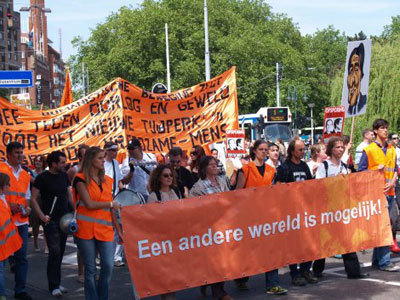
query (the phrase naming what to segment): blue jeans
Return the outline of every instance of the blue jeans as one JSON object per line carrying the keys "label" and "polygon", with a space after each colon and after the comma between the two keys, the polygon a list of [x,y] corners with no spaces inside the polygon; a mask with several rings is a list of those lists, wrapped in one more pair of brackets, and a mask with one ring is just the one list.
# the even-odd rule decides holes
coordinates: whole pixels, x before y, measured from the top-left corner
{"label": "blue jeans", "polygon": [[15,286],[14,290],[16,294],[26,292],[26,284],[28,269],[28,261],[26,256],[27,252],[28,238],[28,224],[25,225],[17,226],[19,234],[23,242],[20,249],[14,253],[13,259],[15,262]]}
{"label": "blue jeans", "polygon": [[5,264],[6,260],[2,260],[4,261],[0,261],[0,296],[6,296],[5,280],[4,273]]}
{"label": "blue jeans", "polygon": [[[390,246],[384,246],[382,247],[375,247],[373,251],[372,261],[372,265],[380,268],[384,268],[390,264]],[[394,200],[394,196],[386,196],[386,198],[388,203],[389,215],[393,206]]]}
{"label": "blue jeans", "polygon": [[[86,240],[78,238],[77,240],[80,253],[83,259],[84,265],[85,283],[84,281],[85,295],[85,300],[108,300],[109,289],[113,268],[114,247],[112,241],[108,242],[96,240],[97,239]],[[100,273],[100,277],[98,282],[96,285],[96,248],[100,255],[100,264],[101,268]]]}
{"label": "blue jeans", "polygon": [[273,288],[271,287],[279,286],[279,280],[278,273],[278,269],[276,269],[265,273],[265,274],[266,289]]}

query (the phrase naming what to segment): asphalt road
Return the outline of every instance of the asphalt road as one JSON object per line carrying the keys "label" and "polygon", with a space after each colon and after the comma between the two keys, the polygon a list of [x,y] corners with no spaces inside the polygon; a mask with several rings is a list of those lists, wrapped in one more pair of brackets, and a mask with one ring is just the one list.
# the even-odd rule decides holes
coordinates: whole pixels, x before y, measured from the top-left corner
{"label": "asphalt road", "polygon": [[[343,300],[350,299],[354,300],[361,299],[398,299],[400,294],[400,273],[390,273],[370,269],[370,263],[372,251],[368,250],[364,253],[358,253],[359,258],[363,265],[362,271],[370,273],[370,277],[362,280],[350,280],[346,278],[342,260],[331,258],[327,259],[325,272],[319,283],[300,287],[291,286],[288,268],[282,268],[279,272],[282,286],[289,289],[289,293],[284,296],[273,296],[265,294],[264,275],[259,275],[251,277],[249,284],[250,291],[240,292],[232,281],[226,283],[226,291],[235,299],[245,299],[252,300],[277,298],[282,299],[338,299]],[[28,250],[29,271],[28,276],[28,291],[36,300],[55,299],[48,291],[46,271],[47,255],[42,252],[33,252],[33,240],[30,238]],[[63,295],[63,299],[84,299],[84,289],[82,284],[77,282],[76,250],[72,242],[72,238],[69,238],[62,270],[62,285],[69,289],[68,293]],[[127,266],[114,269],[110,292],[110,300],[133,299],[133,295]],[[202,297],[198,288],[177,292],[177,299],[181,300],[202,299],[212,299],[209,289],[207,298]],[[6,273],[7,296],[12,300],[14,283],[13,276],[9,271],[7,266]],[[400,256],[392,255],[392,261],[400,263]],[[151,300],[160,299],[159,297],[145,298]],[[44,247],[43,239],[40,246]]]}

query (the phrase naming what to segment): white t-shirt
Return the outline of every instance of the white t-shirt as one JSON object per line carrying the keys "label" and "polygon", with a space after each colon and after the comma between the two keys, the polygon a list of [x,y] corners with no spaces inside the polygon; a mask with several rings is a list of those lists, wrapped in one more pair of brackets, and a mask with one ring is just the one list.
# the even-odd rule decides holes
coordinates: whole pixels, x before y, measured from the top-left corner
{"label": "white t-shirt", "polygon": [[[114,169],[113,167],[113,163],[106,160],[104,164],[105,171],[105,175],[109,176],[111,178],[116,182],[114,183],[113,184],[113,189],[115,185],[115,190],[113,193],[114,197],[119,191],[119,180],[120,182],[123,178],[120,170],[118,160],[117,162],[114,158],[113,160],[114,164]],[[115,178],[114,176],[115,173]]]}
{"label": "white t-shirt", "polygon": [[396,152],[396,162],[398,167],[400,167],[400,148],[398,147],[395,148]]}
{"label": "white t-shirt", "polygon": [[328,170],[327,175],[329,176],[326,176],[326,171],[324,163],[321,163],[318,167],[316,174],[316,179],[324,178],[329,177],[334,177],[340,174],[344,174],[344,175],[348,174],[348,170],[346,166],[341,162],[339,166],[333,163],[330,159],[325,160],[328,164]]}
{"label": "white t-shirt", "polygon": [[357,166],[359,164],[362,154],[363,150],[370,144],[368,143],[367,143],[363,141],[363,142],[360,143],[357,147],[355,153],[355,157],[354,162]]}
{"label": "white t-shirt", "polygon": [[316,162],[312,160],[311,160],[307,162],[307,164],[310,170],[312,176],[314,177],[315,175],[314,171],[313,171],[315,167],[315,166],[319,166],[322,164],[317,162]]}
{"label": "white t-shirt", "polygon": [[279,160],[277,161],[277,165],[275,166],[273,162],[269,157],[267,161],[266,160],[266,164],[267,164],[272,167],[275,168],[279,167],[281,164]]}
{"label": "white t-shirt", "polygon": [[143,153],[143,159],[139,161],[130,157],[126,157],[121,165],[121,172],[124,177],[130,172],[129,161],[134,160],[135,162],[135,170],[132,179],[128,185],[128,189],[130,189],[141,194],[146,197],[149,195],[147,188],[147,186],[150,175],[138,165],[142,164],[150,173],[156,167],[157,161],[154,154],[150,153]]}

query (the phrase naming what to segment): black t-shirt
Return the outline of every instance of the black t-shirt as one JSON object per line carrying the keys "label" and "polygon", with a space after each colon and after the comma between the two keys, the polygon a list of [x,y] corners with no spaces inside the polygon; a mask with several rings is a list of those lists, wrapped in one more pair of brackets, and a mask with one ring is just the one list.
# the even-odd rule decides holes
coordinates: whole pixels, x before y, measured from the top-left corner
{"label": "black t-shirt", "polygon": [[303,161],[300,162],[300,164],[295,164],[291,161],[287,160],[284,163],[277,168],[277,174],[275,180],[275,182],[295,182],[307,180],[312,179],[312,176],[309,168],[307,164]]}
{"label": "black t-shirt", "polygon": [[192,174],[189,170],[183,167],[178,167],[180,168],[176,170],[176,177],[178,187],[180,192],[183,197],[184,194],[184,187],[187,187],[189,191],[190,190],[194,184]]}
{"label": "black t-shirt", "polygon": [[264,176],[265,170],[265,164],[261,165],[263,166],[257,166],[257,168],[261,176]]}
{"label": "black t-shirt", "polygon": [[[48,171],[44,171],[44,172],[38,175],[32,185],[40,191],[41,203],[41,208],[44,214],[50,216],[53,221],[59,221],[60,218],[71,210],[69,205],[68,196],[68,189],[71,185],[71,184],[66,173],[62,173],[54,174]],[[57,197],[57,200],[54,206],[54,208],[51,214],[50,213],[55,197]]]}

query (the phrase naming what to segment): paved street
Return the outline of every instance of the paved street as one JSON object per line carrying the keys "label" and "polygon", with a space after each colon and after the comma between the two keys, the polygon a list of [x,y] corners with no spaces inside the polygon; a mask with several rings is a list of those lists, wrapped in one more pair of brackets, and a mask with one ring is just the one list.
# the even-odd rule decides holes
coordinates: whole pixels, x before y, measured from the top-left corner
{"label": "paved street", "polygon": [[[246,292],[241,292],[237,290],[233,282],[228,282],[225,289],[236,299],[254,300],[279,298],[283,300],[288,299],[339,299],[343,300],[350,299],[398,299],[400,292],[400,273],[389,273],[372,270],[370,266],[371,250],[364,253],[358,253],[360,261],[364,264],[363,272],[370,272],[370,278],[363,280],[348,280],[345,276],[342,260],[331,258],[327,260],[325,275],[318,284],[310,285],[303,287],[292,287],[289,280],[288,268],[280,269],[280,279],[283,287],[290,289],[289,294],[285,296],[269,296],[264,293],[264,275],[259,275],[251,278],[249,284],[250,290]],[[28,260],[30,264],[28,278],[28,292],[36,299],[56,299],[49,294],[47,288],[46,267],[47,255],[42,252],[33,252],[33,240],[30,239]],[[63,285],[69,289],[69,293],[65,295],[62,299],[84,299],[83,285],[76,281],[76,260],[75,249],[72,242],[72,238],[69,238],[63,266]],[[133,299],[130,283],[128,267],[115,268],[110,290],[110,300]],[[177,299],[183,300],[198,299],[212,299],[208,289],[208,297],[204,298],[200,295],[198,287],[177,293]],[[12,300],[13,275],[7,269],[6,275],[7,293]],[[394,255],[393,260],[400,263],[400,256]],[[146,298],[152,300],[159,299],[159,297]],[[43,239],[40,245],[43,249]]]}

